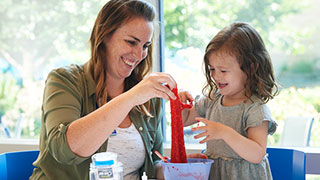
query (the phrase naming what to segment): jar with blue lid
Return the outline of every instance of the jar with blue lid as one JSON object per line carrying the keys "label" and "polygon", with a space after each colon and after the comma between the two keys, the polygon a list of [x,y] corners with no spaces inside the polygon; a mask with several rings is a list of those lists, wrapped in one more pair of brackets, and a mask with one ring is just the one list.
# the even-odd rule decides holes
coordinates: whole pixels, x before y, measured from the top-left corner
{"label": "jar with blue lid", "polygon": [[117,160],[117,154],[112,152],[100,152],[102,153],[97,153],[92,156],[92,162],[90,165],[90,180],[122,180],[123,178],[123,167],[122,163]]}

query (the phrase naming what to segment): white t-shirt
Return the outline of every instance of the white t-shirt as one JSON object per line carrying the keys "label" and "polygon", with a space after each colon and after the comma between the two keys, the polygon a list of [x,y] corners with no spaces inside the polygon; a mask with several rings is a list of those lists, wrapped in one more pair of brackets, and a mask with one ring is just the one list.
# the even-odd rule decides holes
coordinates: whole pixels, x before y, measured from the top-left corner
{"label": "white t-shirt", "polygon": [[107,151],[109,152],[113,152],[117,153],[118,157],[118,161],[119,161],[124,164],[123,165],[123,170],[124,180],[140,180],[139,171],[140,168],[144,163],[146,157],[145,147],[143,142],[141,136],[135,127],[133,123],[130,124],[132,125],[128,128],[119,128],[119,126],[116,130],[116,135],[112,136],[109,137]]}

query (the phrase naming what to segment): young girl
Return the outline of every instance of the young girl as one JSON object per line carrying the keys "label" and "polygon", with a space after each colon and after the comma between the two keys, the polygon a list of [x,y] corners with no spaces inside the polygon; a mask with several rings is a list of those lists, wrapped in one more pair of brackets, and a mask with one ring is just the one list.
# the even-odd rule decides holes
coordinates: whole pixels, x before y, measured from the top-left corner
{"label": "young girl", "polygon": [[[278,87],[275,82],[272,65],[270,57],[260,36],[254,28],[245,23],[234,23],[219,32],[210,42],[207,47],[205,52],[204,61],[207,83],[203,90],[205,97],[200,98],[196,98],[194,107],[189,110],[184,110],[182,115],[185,127],[186,126],[199,122],[206,124],[203,126],[192,128],[192,131],[204,131],[195,136],[196,139],[205,137],[199,143],[207,143],[207,148],[205,153],[209,158],[214,159],[211,170],[210,179],[256,179],[272,179],[269,163],[266,156],[267,135],[275,132],[277,125],[273,119],[266,103],[278,93]],[[184,102],[193,100],[190,94],[182,91],[179,95]]]}

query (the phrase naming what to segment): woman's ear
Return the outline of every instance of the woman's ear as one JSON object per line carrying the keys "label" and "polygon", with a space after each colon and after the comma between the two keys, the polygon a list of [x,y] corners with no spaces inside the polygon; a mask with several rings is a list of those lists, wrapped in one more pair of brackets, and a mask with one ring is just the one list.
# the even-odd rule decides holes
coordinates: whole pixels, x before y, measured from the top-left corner
{"label": "woman's ear", "polygon": [[251,63],[250,66],[250,67],[254,73],[258,71],[259,65],[257,62],[253,62],[255,63]]}

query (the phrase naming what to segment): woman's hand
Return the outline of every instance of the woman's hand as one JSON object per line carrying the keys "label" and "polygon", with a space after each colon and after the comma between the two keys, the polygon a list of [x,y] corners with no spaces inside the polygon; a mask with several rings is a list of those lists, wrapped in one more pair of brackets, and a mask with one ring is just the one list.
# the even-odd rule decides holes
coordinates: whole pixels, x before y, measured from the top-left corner
{"label": "woman's hand", "polygon": [[217,139],[224,139],[224,136],[228,133],[229,127],[224,125],[224,124],[218,122],[210,121],[204,118],[199,117],[195,117],[196,121],[201,122],[205,124],[205,126],[201,126],[192,128],[191,130],[194,131],[205,131],[193,137],[196,139],[200,138],[205,137],[204,139],[200,141],[200,143],[204,143],[210,140]]}
{"label": "woman's hand", "polygon": [[187,157],[187,158],[191,158],[204,159],[208,159],[208,158],[205,154],[199,153],[190,153],[192,154],[188,154]]}
{"label": "woman's hand", "polygon": [[155,72],[156,73],[152,73],[127,92],[131,94],[131,97],[135,99],[136,103],[134,104],[138,105],[142,104],[153,98],[157,97],[162,98],[169,100],[169,98],[176,99],[175,95],[174,94],[171,90],[176,87],[176,83],[172,76],[169,74],[165,73]]}
{"label": "woman's hand", "polygon": [[164,176],[162,166],[161,167],[160,163],[157,163],[155,166],[155,167],[157,174],[157,179],[160,180],[164,180]]}

